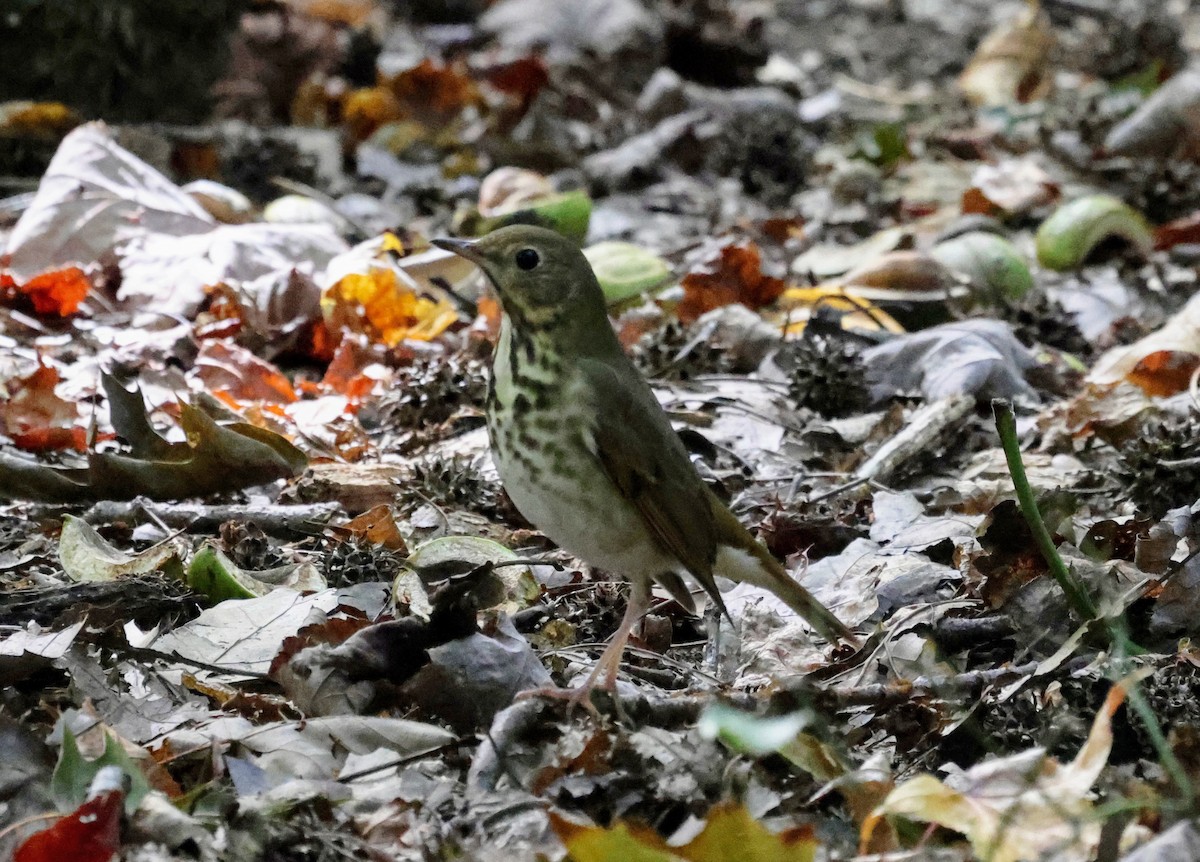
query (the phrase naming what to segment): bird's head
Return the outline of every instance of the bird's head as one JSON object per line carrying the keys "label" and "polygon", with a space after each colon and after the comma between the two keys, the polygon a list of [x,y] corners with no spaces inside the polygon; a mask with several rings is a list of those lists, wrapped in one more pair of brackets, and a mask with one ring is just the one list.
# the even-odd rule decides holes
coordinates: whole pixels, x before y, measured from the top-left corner
{"label": "bird's head", "polygon": [[580,249],[573,241],[545,228],[525,225],[516,225],[499,229],[477,240],[435,239],[432,244],[458,254],[479,266],[496,288],[504,311],[518,327],[569,329],[568,324],[577,320],[588,325],[596,325],[597,312],[607,321],[602,292],[587,260]]}

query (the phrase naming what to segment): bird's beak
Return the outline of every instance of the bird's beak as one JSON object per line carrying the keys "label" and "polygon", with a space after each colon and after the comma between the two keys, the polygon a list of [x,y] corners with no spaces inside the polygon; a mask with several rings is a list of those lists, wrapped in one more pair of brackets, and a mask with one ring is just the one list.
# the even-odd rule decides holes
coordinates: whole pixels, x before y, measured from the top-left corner
{"label": "bird's beak", "polygon": [[450,238],[437,238],[430,240],[433,246],[455,253],[483,268],[484,258],[478,250],[474,241]]}

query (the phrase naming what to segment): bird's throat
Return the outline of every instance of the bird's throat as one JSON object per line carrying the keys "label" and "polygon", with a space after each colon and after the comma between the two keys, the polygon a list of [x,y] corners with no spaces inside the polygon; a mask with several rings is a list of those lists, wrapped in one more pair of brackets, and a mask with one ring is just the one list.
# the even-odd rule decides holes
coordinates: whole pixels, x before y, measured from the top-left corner
{"label": "bird's throat", "polygon": [[564,369],[564,356],[553,344],[544,332],[516,327],[506,314],[502,321],[500,335],[494,354],[487,406],[490,426],[499,418],[519,418],[534,411],[543,411],[550,408],[560,395]]}

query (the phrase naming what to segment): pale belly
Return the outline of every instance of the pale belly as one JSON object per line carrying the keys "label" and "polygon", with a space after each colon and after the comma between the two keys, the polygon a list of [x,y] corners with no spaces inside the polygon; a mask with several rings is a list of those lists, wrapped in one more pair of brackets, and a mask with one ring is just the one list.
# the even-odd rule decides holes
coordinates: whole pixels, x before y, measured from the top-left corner
{"label": "pale belly", "polygon": [[[623,498],[586,449],[580,432],[576,451],[568,457],[574,464],[577,478],[569,479],[554,469],[551,461],[531,468],[530,462],[541,460],[537,451],[523,451],[493,437],[493,456],[504,487],[521,514],[560,547],[591,565],[626,579],[649,578],[669,570],[679,570],[679,565],[671,556],[661,551],[636,510]],[[535,440],[542,436],[532,431]]]}
{"label": "pale belly", "polygon": [[[538,405],[536,399],[523,398],[521,406],[510,382],[508,335],[504,327],[497,350],[495,396],[488,419],[493,458],[505,489],[522,515],[560,547],[594,567],[625,579],[651,578],[666,571],[680,569],[677,560],[660,549],[635,508],[622,498],[587,446],[584,400],[579,392],[553,393],[558,409],[548,410]],[[523,378],[536,384],[560,386],[562,378],[532,364],[521,367]],[[497,417],[512,418],[515,410],[520,410],[521,434],[513,430],[511,423],[497,423]],[[562,405],[579,405],[579,411],[563,412]],[[574,475],[563,476],[566,469]]]}

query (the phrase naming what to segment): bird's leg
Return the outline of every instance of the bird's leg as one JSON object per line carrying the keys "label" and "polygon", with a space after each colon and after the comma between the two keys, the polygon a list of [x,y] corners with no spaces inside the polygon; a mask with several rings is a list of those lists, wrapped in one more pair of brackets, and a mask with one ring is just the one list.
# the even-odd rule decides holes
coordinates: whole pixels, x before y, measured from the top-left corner
{"label": "bird's leg", "polygon": [[647,579],[637,579],[632,582],[631,594],[621,623],[584,684],[584,688],[590,691],[603,673],[603,689],[615,693],[621,659],[633,628],[650,607],[651,593],[651,581]]}
{"label": "bird's leg", "polygon": [[522,693],[519,697],[542,696],[567,699],[570,711],[582,703],[594,715],[597,711],[591,702],[591,693],[598,684],[615,697],[617,680],[621,659],[633,628],[650,607],[652,583],[650,579],[638,578],[633,581],[630,597],[623,619],[596,664],[583,683],[579,687],[561,689],[557,688],[539,689]]}

